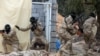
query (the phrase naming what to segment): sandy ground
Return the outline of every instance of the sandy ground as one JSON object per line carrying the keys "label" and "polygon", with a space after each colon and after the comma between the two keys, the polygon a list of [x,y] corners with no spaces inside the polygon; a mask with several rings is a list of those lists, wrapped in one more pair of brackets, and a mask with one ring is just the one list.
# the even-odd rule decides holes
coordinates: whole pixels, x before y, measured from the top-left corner
{"label": "sandy ground", "polygon": [[[47,53],[47,52],[43,50],[28,50],[28,51],[14,52],[13,52],[9,54],[0,54],[0,56],[48,56],[46,55]],[[72,56],[86,56],[84,54],[86,53],[84,49],[84,45],[85,45],[84,41],[80,41],[80,42],[73,43],[73,49],[74,53],[77,53],[75,55],[70,55]],[[88,55],[89,56],[100,56],[100,53],[94,52],[93,53]],[[59,56],[59,54],[57,53],[49,53],[49,56]],[[65,54],[65,52],[63,56],[70,56],[69,54]]]}

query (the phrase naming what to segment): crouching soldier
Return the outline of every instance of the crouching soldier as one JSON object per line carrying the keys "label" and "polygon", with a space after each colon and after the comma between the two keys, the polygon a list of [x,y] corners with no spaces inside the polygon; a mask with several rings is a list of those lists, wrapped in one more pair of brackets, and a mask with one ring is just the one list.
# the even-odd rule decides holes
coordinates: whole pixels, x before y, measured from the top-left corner
{"label": "crouching soldier", "polygon": [[0,30],[1,33],[2,31],[3,41],[3,45],[5,53],[8,53],[7,45],[11,45],[11,46],[13,50],[13,51],[17,52],[19,49],[20,51],[19,47],[19,43],[18,39],[16,35],[16,32],[13,30],[12,30],[10,25],[8,24],[6,24],[4,30]]}
{"label": "crouching soldier", "polygon": [[[34,33],[34,36],[32,40],[31,49],[45,49],[46,51],[48,51],[48,47],[49,47],[49,45],[45,37],[44,37],[44,32],[43,32],[43,29],[44,29],[40,23],[40,22],[39,23],[38,20],[33,17],[30,18],[30,22],[31,24],[27,28],[20,28],[19,26],[16,26],[16,27],[18,30],[21,30],[21,31],[26,31],[30,29]],[[37,47],[37,46],[39,46]],[[38,48],[39,47],[39,48]]]}
{"label": "crouching soldier", "polygon": [[69,49],[71,54],[72,52],[73,54],[72,47],[72,37],[75,33],[76,35],[77,30],[78,32],[78,27],[73,24],[74,21],[76,16],[75,13],[71,13],[66,19],[65,17],[64,24],[63,22],[61,29],[60,27],[60,31],[58,31],[59,38],[61,39],[62,45],[59,51],[59,55],[62,56],[64,55],[61,53],[65,53],[63,52],[67,53],[69,52],[65,51]]}
{"label": "crouching soldier", "polygon": [[90,17],[84,22],[83,27],[84,38],[86,45],[87,49],[86,47],[86,51],[87,51],[92,48],[93,43],[97,42],[96,41],[95,35],[96,35],[98,23],[97,22],[96,15],[94,13],[90,13]]}

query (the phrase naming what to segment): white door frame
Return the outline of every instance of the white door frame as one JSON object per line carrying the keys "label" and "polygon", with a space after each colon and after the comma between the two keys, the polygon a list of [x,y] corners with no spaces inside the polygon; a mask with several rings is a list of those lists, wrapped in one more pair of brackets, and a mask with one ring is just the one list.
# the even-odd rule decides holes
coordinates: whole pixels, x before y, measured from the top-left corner
{"label": "white door frame", "polygon": [[[45,15],[46,17],[45,22],[46,20],[45,24],[46,28],[45,28],[46,30],[45,35],[46,33],[46,38],[50,44],[51,38],[51,16],[52,12],[51,14],[52,10],[51,12],[52,8],[52,3],[48,2],[32,2],[32,4],[42,5],[45,5],[46,7],[46,14]],[[33,6],[34,6],[35,5],[33,5]]]}

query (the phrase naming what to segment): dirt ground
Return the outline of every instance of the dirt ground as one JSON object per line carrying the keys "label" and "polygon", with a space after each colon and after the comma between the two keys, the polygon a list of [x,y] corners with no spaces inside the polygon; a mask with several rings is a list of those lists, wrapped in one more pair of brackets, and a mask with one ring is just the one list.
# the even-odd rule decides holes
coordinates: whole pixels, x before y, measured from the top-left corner
{"label": "dirt ground", "polygon": [[[54,52],[49,53],[43,50],[28,50],[28,51],[14,52],[13,52],[9,54],[0,54],[0,56],[47,56],[48,53],[49,55],[50,56],[59,56],[59,54],[58,53],[54,53]],[[85,53],[86,53],[84,49],[84,45],[85,45],[84,41],[78,41],[80,42],[73,43],[73,47],[71,48],[73,48],[73,52],[77,53],[74,55],[65,54],[65,52],[63,56],[86,56]],[[90,56],[100,56],[100,53],[94,52],[91,54],[91,53],[87,55]]]}

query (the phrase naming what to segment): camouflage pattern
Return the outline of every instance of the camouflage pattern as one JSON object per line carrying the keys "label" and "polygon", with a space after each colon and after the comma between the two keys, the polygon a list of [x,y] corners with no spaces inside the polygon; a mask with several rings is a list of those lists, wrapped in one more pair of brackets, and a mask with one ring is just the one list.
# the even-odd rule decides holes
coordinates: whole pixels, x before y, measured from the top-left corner
{"label": "camouflage pattern", "polygon": [[62,24],[62,28],[61,26],[60,31],[58,31],[58,35],[62,43],[60,50],[57,52],[61,55],[59,56],[63,56],[62,55],[63,52],[67,53],[66,50],[67,50],[71,51],[69,52],[72,53],[72,41],[73,35],[75,35],[77,31],[77,28],[75,24],[71,24],[73,23],[72,17],[69,15]]}
{"label": "camouflage pattern", "polygon": [[84,38],[86,45],[86,49],[85,47],[86,51],[87,51],[92,48],[94,47],[92,46],[94,46],[96,42],[96,38],[95,38],[97,31],[97,22],[96,18],[92,17],[90,17],[84,22],[83,26]]}
{"label": "camouflage pattern", "polygon": [[96,18],[92,17],[89,18],[84,22],[83,26],[84,38],[85,42],[88,44],[90,43],[88,42],[93,43],[94,42],[96,38],[95,37],[97,31],[97,27],[96,22],[97,24]]}
{"label": "camouflage pattern", "polygon": [[[35,30],[33,31],[32,31],[34,35],[32,41],[31,45],[31,49],[34,49],[34,43],[38,42],[42,44],[45,44],[45,50],[49,51],[48,50],[49,45],[45,37],[44,36],[43,28],[40,22],[37,22],[37,26]],[[26,31],[32,28],[33,27],[31,23],[27,28],[19,28],[19,30],[24,31]]]}
{"label": "camouflage pattern", "polygon": [[8,45],[10,45],[12,47],[13,51],[18,51],[19,49],[19,41],[16,35],[16,32],[14,30],[10,30],[12,31],[8,34],[6,32],[2,33],[3,39],[3,44],[5,52],[6,53],[8,53],[7,46]]}

